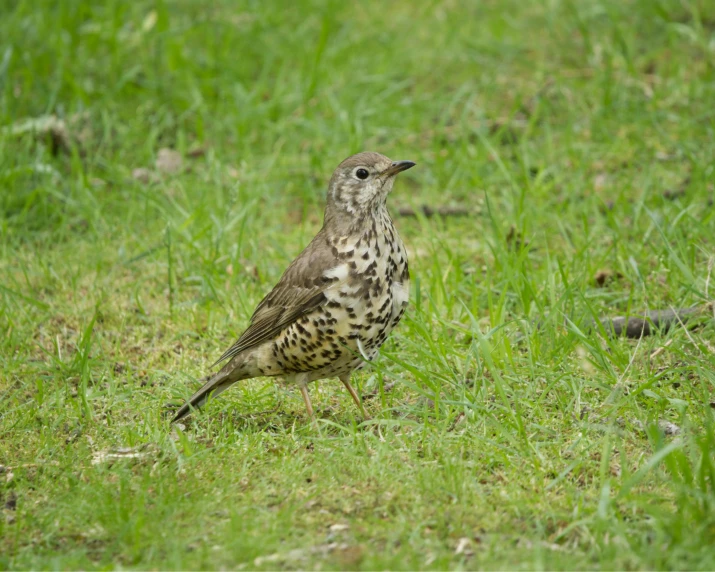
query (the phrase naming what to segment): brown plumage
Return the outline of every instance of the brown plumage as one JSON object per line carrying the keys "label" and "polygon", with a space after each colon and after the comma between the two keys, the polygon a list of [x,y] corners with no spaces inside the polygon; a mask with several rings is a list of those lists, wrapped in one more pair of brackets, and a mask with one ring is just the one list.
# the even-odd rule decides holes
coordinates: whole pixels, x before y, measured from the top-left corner
{"label": "brown plumage", "polygon": [[347,158],[338,166],[330,180],[323,227],[305,249],[290,265],[274,288],[258,305],[248,327],[235,343],[216,362],[230,360],[178,410],[173,421],[181,419],[212,396],[216,396],[237,381],[258,376],[283,376],[300,387],[309,415],[314,416],[306,384],[317,379],[339,377],[363,412],[362,405],[350,382],[350,374],[375,356],[392,329],[399,321],[407,304],[409,288],[409,275],[406,252],[386,208],[386,199],[398,173],[415,165],[409,161],[394,162],[379,153],[365,152]]}

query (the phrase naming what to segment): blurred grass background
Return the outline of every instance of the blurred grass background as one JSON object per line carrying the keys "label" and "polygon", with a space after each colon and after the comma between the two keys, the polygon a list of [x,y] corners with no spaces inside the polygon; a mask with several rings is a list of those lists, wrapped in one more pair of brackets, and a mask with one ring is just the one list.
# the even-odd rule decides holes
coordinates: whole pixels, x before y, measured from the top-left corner
{"label": "blurred grass background", "polygon": [[[583,325],[594,317],[701,303],[714,297],[715,5],[705,0],[574,0],[393,3],[298,2],[6,0],[0,7],[0,557],[1,568],[640,568],[715,568],[714,332],[712,319],[693,332],[681,328],[639,341],[609,340]],[[351,153],[370,149],[419,164],[400,178],[389,202],[411,258],[413,286],[411,309],[373,366],[355,377],[375,423],[364,426],[339,383],[322,382],[310,390],[323,420],[320,432],[312,430],[297,393],[262,378],[241,384],[186,424],[172,429],[161,415],[165,403],[187,398],[208,366],[240,334],[256,304],[320,227],[326,185],[334,166]],[[457,209],[463,216],[398,216],[424,206]]]}

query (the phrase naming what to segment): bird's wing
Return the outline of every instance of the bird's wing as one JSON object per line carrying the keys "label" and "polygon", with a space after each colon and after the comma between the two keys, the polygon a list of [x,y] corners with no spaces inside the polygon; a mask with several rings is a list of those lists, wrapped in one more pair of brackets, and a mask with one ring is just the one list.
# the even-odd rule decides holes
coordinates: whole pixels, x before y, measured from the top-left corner
{"label": "bird's wing", "polygon": [[247,349],[257,346],[273,338],[282,330],[303,316],[322,306],[326,302],[325,291],[329,288],[338,288],[348,275],[348,265],[340,259],[336,250],[328,244],[322,230],[286,270],[278,283],[273,289],[258,305],[248,327],[238,339],[213,365],[235,356]]}

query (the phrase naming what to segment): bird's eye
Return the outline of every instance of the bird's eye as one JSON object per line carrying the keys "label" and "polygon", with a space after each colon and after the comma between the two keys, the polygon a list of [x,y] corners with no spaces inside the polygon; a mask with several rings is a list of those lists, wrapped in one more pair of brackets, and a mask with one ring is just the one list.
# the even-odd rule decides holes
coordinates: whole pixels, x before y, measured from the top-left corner
{"label": "bird's eye", "polygon": [[366,169],[362,168],[357,169],[357,170],[355,174],[358,179],[364,180],[368,178],[369,177],[369,173]]}

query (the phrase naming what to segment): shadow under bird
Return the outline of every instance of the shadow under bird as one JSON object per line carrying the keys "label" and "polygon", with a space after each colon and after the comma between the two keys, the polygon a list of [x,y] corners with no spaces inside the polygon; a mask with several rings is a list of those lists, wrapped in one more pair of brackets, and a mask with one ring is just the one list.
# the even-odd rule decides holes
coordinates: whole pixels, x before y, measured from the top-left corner
{"label": "shadow under bird", "polygon": [[363,152],[345,159],[333,173],[329,186],[323,226],[303,252],[290,264],[275,287],[258,305],[246,330],[215,364],[230,360],[177,411],[173,421],[179,420],[238,381],[259,376],[280,376],[298,385],[310,417],[314,415],[307,383],[326,378],[339,378],[365,416],[361,401],[350,383],[351,373],[373,359],[406,310],[409,293],[409,275],[407,253],[386,208],[386,199],[392,189],[397,174],[414,166],[412,161],[394,161],[376,152]]}

